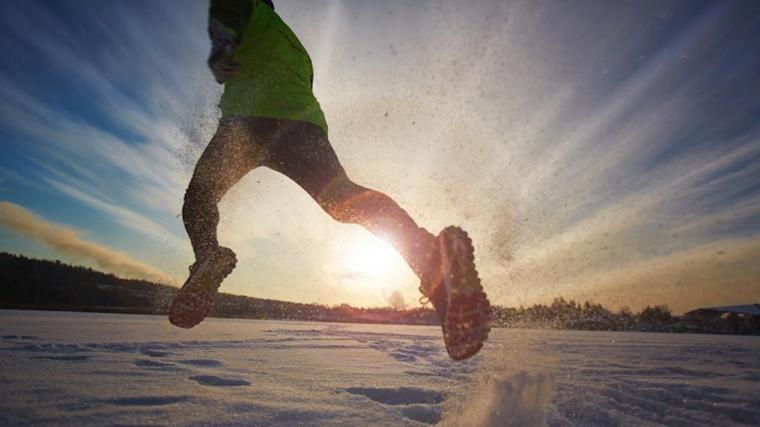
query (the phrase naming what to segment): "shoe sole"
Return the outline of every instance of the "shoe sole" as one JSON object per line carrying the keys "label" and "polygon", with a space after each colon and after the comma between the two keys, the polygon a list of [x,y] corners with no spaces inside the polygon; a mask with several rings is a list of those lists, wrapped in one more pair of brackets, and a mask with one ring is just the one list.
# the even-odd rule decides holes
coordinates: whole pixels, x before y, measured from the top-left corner
{"label": "shoe sole", "polygon": [[214,297],[223,280],[234,270],[237,260],[234,252],[226,248],[222,248],[223,251],[229,251],[228,260],[222,260],[224,266],[221,272],[221,278],[215,286],[208,286],[209,283],[215,282],[211,266],[220,261],[219,257],[225,257],[224,253],[210,258],[200,265],[174,297],[170,311],[169,320],[173,325],[187,329],[192,328],[202,322],[212,311]]}
{"label": "shoe sole", "polygon": [[445,228],[441,235],[440,242],[444,268],[443,275],[443,281],[449,296],[449,302],[443,327],[445,344],[450,357],[454,360],[463,360],[473,356],[481,349],[489,334],[492,322],[491,306],[483,289],[474,264],[474,248],[471,240],[465,231],[458,227],[451,227]]}

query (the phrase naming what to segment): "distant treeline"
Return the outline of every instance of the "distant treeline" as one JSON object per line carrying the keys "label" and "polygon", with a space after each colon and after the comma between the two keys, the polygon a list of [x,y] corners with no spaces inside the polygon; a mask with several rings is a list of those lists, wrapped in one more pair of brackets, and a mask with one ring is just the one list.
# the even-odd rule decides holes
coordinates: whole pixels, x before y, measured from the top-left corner
{"label": "distant treeline", "polygon": [[[167,314],[172,299],[177,288],[141,280],[125,279],[85,267],[68,265],[59,261],[41,260],[0,252],[0,308],[35,309],[129,313],[138,314]],[[434,324],[438,321],[434,311],[423,307],[406,310],[394,310],[390,308],[355,308],[345,304],[330,307],[317,304],[304,304],[220,293],[216,297],[212,316],[231,318],[300,320],[340,322]]]}
{"label": "distant treeline", "polygon": [[[68,265],[59,261],[37,260],[14,254],[0,253],[0,308],[36,309],[155,314],[166,314],[176,288],[140,280],[125,279],[84,267]],[[757,319],[728,316],[704,318],[684,316],[673,316],[667,306],[648,307],[636,313],[626,308],[614,313],[601,305],[588,302],[582,303],[556,298],[552,304],[515,308],[494,306],[495,327],[630,331],[737,333],[758,333]],[[421,307],[399,310],[388,307],[378,308],[359,308],[344,304],[334,306],[296,303],[220,293],[216,298],[212,317],[295,320],[310,321],[433,325],[438,324],[437,314],[431,308]]]}
{"label": "distant treeline", "polygon": [[680,332],[742,334],[760,334],[760,322],[755,318],[735,314],[723,315],[694,315],[674,316],[667,305],[648,306],[638,312],[633,312],[625,306],[617,312],[613,312],[599,304],[588,302],[580,303],[572,300],[567,301],[563,298],[557,298],[549,305],[538,304],[527,308],[515,308],[495,307],[494,312],[498,325],[520,328],[538,328],[588,330],[655,332]]}

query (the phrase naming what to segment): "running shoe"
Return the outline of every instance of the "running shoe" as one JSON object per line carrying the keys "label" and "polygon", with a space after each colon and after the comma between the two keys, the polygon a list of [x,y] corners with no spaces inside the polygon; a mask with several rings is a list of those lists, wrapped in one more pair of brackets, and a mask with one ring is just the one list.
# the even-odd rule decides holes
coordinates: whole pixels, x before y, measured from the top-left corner
{"label": "running shoe", "polygon": [[476,354],[482,347],[488,336],[492,322],[491,305],[483,289],[474,264],[474,250],[471,240],[465,231],[458,227],[450,226],[441,231],[437,238],[438,250],[428,274],[423,278],[420,290],[424,296],[421,300],[427,299],[432,303],[438,315],[442,327],[445,346],[450,357],[457,361],[466,359]]}
{"label": "running shoe", "polygon": [[236,257],[233,251],[224,247],[219,247],[208,256],[197,261],[190,268],[190,273],[189,277],[183,286],[174,297],[170,310],[169,319],[173,325],[183,328],[191,328],[202,322],[212,311],[214,298],[224,278],[232,272],[237,262]]}

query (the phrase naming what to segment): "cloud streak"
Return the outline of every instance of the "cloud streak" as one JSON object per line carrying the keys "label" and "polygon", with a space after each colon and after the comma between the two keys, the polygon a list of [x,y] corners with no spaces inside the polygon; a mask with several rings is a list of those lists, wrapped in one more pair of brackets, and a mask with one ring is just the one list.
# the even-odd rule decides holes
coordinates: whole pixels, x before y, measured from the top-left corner
{"label": "cloud streak", "polygon": [[62,256],[79,261],[85,260],[94,262],[101,268],[120,276],[151,281],[160,283],[176,285],[176,280],[172,277],[153,267],[133,259],[127,255],[99,244],[88,241],[77,230],[49,222],[39,217],[33,212],[23,207],[3,200],[0,204],[0,226],[25,237],[41,243],[53,249]]}
{"label": "cloud streak", "polygon": [[[683,310],[687,304],[737,303],[760,298],[747,284],[760,279],[748,261],[756,253],[746,248],[760,236],[760,130],[756,118],[760,114],[757,6],[746,2],[707,3],[672,0],[618,4],[591,1],[586,3],[477,1],[299,2],[280,0],[278,10],[307,46],[315,65],[315,91],[329,119],[331,141],[351,178],[393,196],[419,223],[434,232],[451,223],[463,225],[474,238],[479,271],[494,302],[510,305],[545,301],[559,295],[592,296],[600,302],[632,306],[666,303]],[[0,159],[1,189],[7,200],[25,200],[23,192],[48,192],[51,199],[72,201],[68,209],[96,211],[127,233],[140,232],[139,251],[161,246],[177,272],[184,270],[178,248],[187,248],[178,214],[192,165],[214,130],[219,92],[204,65],[208,44],[205,28],[207,2],[100,2],[80,11],[65,3],[28,2],[0,7],[0,47],[21,60],[0,64],[0,132],[7,155]],[[229,291],[310,302],[386,305],[382,289],[398,289],[407,302],[419,297],[411,273],[373,286],[359,276],[339,281],[334,273],[341,260],[326,249],[360,241],[360,230],[334,223],[295,184],[273,172],[259,170],[242,181],[221,203],[220,242],[238,251],[242,265],[225,284]],[[730,258],[738,271],[718,277],[706,269]],[[54,220],[57,208],[38,201],[31,209]],[[75,225],[100,238],[104,230]],[[688,264],[703,276],[689,273]]]}

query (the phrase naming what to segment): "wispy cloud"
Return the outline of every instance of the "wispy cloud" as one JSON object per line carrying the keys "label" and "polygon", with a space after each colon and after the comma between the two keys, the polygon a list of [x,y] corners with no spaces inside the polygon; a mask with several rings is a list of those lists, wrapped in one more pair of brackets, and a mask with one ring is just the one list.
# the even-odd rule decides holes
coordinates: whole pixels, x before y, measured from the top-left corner
{"label": "wispy cloud", "polygon": [[[678,259],[718,244],[726,255],[743,260],[749,253],[741,248],[760,234],[760,188],[757,183],[760,161],[760,130],[752,113],[759,110],[758,100],[742,93],[756,93],[759,64],[751,41],[759,36],[750,13],[737,4],[716,3],[698,7],[687,2],[666,2],[654,7],[635,5],[508,3],[486,1],[464,7],[453,2],[430,2],[419,8],[408,7],[388,20],[391,27],[373,25],[383,8],[402,9],[394,3],[348,7],[329,31],[340,31],[338,39],[363,40],[361,45],[339,41],[330,51],[329,71],[342,77],[322,80],[334,143],[349,172],[364,184],[382,189],[395,197],[427,227],[435,229],[452,222],[464,225],[474,235],[480,270],[494,299],[507,304],[532,303],[563,295],[592,295],[601,302],[617,304],[625,294],[631,307],[666,302],[680,309],[714,299],[733,304],[752,299],[740,283],[760,280],[755,270],[744,268],[732,294],[694,281],[694,286],[670,287],[668,270],[685,273]],[[648,283],[636,285],[619,280],[622,269]],[[699,297],[681,298],[692,289]],[[668,291],[655,294],[650,291],[659,286]],[[393,25],[415,29],[394,31]],[[319,32],[305,22],[306,31]],[[393,64],[393,71],[379,64]]]}
{"label": "wispy cloud", "polygon": [[[315,67],[315,89],[330,123],[331,140],[349,175],[362,184],[389,193],[431,232],[451,223],[464,225],[475,239],[479,269],[496,303],[533,303],[560,295],[591,295],[600,301],[636,306],[665,302],[686,309],[688,304],[745,302],[753,296],[746,284],[759,277],[747,262],[760,232],[760,139],[756,13],[740,2],[695,4],[687,1],[625,4],[479,1],[468,5],[454,1],[402,2],[282,2],[277,8],[310,50]],[[83,209],[95,209],[129,232],[139,232],[149,242],[167,240],[186,246],[178,214],[194,162],[215,129],[219,91],[206,69],[205,2],[101,2],[86,11],[71,13],[70,6],[29,2],[0,7],[8,55],[29,61],[6,61],[0,68],[0,124],[6,151],[32,167],[6,166],[1,191],[12,191],[13,184],[68,197]],[[240,252],[241,268],[230,278],[234,291],[312,301],[386,304],[382,289],[399,289],[407,302],[416,299],[416,285],[409,274],[373,287],[358,277],[341,281],[335,279],[336,261],[327,248],[359,240],[357,229],[335,224],[295,184],[269,171],[258,171],[241,182],[223,201],[220,240]],[[720,285],[712,286],[690,273],[686,265],[717,266],[731,258],[737,274],[710,275],[705,267],[693,268]],[[24,63],[36,72],[19,72],[15,65]],[[53,219],[55,209],[34,209]]]}
{"label": "wispy cloud", "polygon": [[176,284],[176,280],[172,277],[153,267],[133,259],[126,254],[87,240],[83,237],[81,232],[71,228],[49,222],[39,217],[33,212],[13,203],[2,201],[0,205],[0,226],[27,238],[35,240],[55,250],[63,257],[79,261],[94,261],[100,268],[121,276],[146,280],[168,284]]}
{"label": "wispy cloud", "polygon": [[[81,28],[55,15],[70,13],[65,4],[56,12],[42,4],[31,2],[19,7],[2,7],[8,31],[17,42],[7,47],[18,54],[31,56],[47,69],[59,70],[50,75],[54,91],[39,91],[38,84],[10,67],[0,70],[1,126],[7,136],[4,146],[10,156],[24,158],[37,167],[16,170],[10,177],[21,184],[38,183],[34,189],[62,194],[113,219],[118,224],[158,243],[185,241],[177,224],[184,188],[189,178],[192,163],[213,128],[214,94],[205,95],[203,91],[218,90],[211,82],[191,88],[178,83],[207,73],[202,64],[203,52],[188,47],[205,42],[203,31],[190,31],[188,26],[176,25],[171,38],[166,32],[166,21],[160,25],[149,20],[104,21],[104,14],[93,14],[85,19]],[[82,49],[82,28],[89,32],[92,43],[115,43],[111,48]],[[45,31],[31,34],[23,28],[33,22],[44,23]],[[162,4],[152,11],[159,15],[166,13]],[[193,67],[184,63],[194,59],[201,65]],[[164,40],[160,48],[147,41]],[[181,18],[167,12],[169,21]],[[74,98],[79,96],[88,98],[87,104]],[[166,47],[167,40],[181,47]],[[188,118],[195,109],[200,113]],[[120,8],[118,4],[102,6]],[[194,52],[198,57],[189,59]]]}
{"label": "wispy cloud", "polygon": [[745,238],[707,244],[674,254],[657,257],[650,261],[627,264],[601,272],[590,272],[574,282],[581,282],[587,286],[567,286],[571,281],[556,281],[567,297],[604,301],[613,306],[639,306],[646,304],[666,303],[677,312],[681,313],[699,307],[715,305],[730,305],[745,302],[758,302],[758,279],[760,275],[760,240]]}

